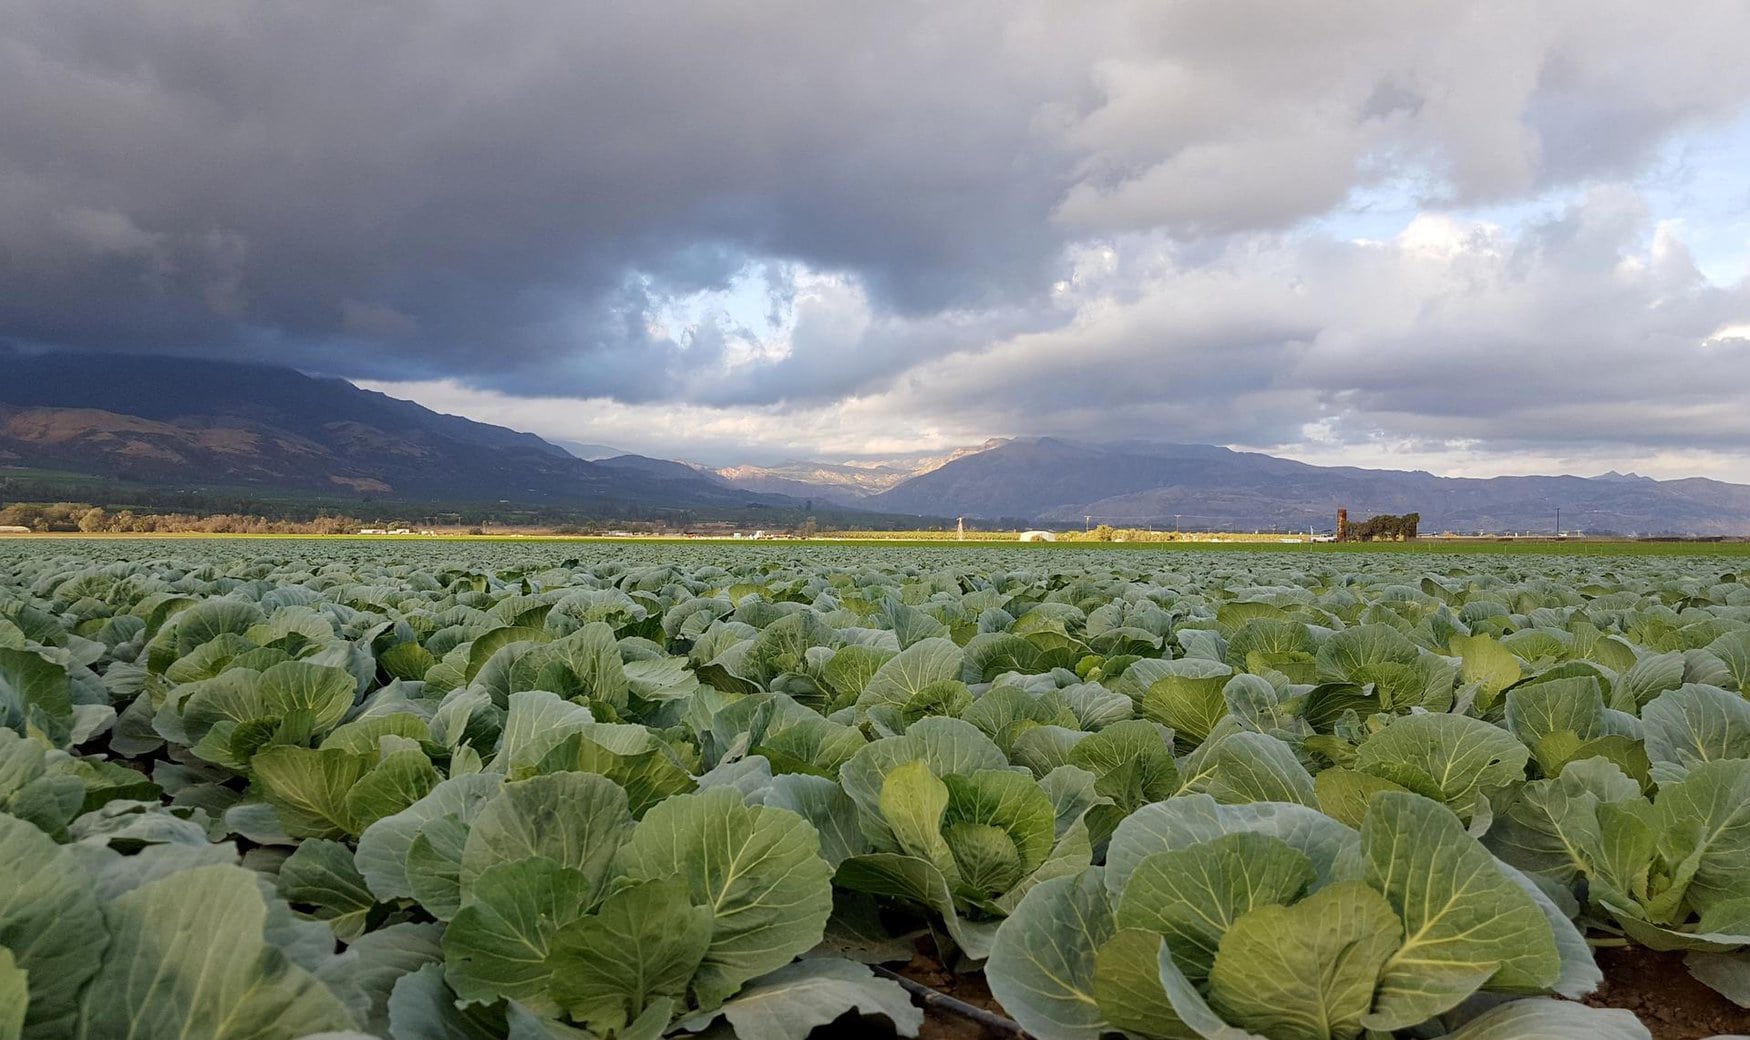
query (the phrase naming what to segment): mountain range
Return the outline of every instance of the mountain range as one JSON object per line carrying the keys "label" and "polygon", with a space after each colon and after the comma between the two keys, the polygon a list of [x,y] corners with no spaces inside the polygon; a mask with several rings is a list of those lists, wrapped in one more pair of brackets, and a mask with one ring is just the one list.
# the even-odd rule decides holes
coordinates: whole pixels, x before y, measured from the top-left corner
{"label": "mountain range", "polygon": [[999,437],[979,445],[947,452],[915,453],[870,460],[850,460],[838,462],[805,459],[788,461],[769,466],[743,465],[718,468],[709,472],[731,486],[751,490],[818,498],[845,505],[858,505],[913,478],[930,472],[961,458],[988,451],[1007,442]]}
{"label": "mountain range", "polygon": [[1001,438],[952,452],[718,468],[627,453],[602,445],[561,442],[438,412],[339,380],[258,364],[126,355],[40,353],[0,349],[0,491],[58,479],[100,480],[122,488],[223,489],[233,493],[312,496],[335,502],[497,503],[560,508],[603,517],[670,514],[795,522],[812,510],[824,525],[929,526],[957,516],[985,523],[1212,529],[1329,530],[1340,507],[1357,520],[1379,513],[1421,513],[1423,532],[1570,531],[1750,535],[1750,487],[1705,479],[1655,480],[1630,474],[1453,478],[1419,472],[1322,466],[1211,445],[1146,442],[1089,443],[1046,437]]}
{"label": "mountain range", "polygon": [[1145,443],[1087,444],[1051,438],[1019,438],[955,460],[861,501],[863,507],[884,512],[1030,519],[1057,526],[1107,522],[1113,526],[1229,530],[1242,529],[1331,530],[1337,509],[1345,507],[1356,521],[1377,514],[1420,513],[1422,532],[1536,532],[1571,531],[1729,535],[1750,533],[1750,487],[1701,478],[1662,480],[1612,473],[1594,477],[1563,476],[1443,477],[1423,472],[1316,466],[1288,459],[1206,445]]}
{"label": "mountain range", "polygon": [[601,516],[660,515],[661,510],[685,510],[708,515],[763,510],[803,511],[804,501],[739,489],[680,464],[626,457],[589,462],[535,435],[441,413],[336,379],[312,377],[287,368],[254,364],[116,354],[33,353],[0,349],[0,475],[31,487],[71,478],[96,479],[124,494],[135,489],[168,489],[212,495],[300,496],[344,504],[350,501],[459,506],[484,503],[563,507]]}

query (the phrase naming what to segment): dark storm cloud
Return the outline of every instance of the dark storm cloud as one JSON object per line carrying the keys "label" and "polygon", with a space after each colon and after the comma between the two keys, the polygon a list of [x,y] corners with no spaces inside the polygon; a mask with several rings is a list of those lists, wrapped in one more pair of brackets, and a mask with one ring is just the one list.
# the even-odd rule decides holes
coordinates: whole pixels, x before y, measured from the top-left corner
{"label": "dark storm cloud", "polygon": [[642,282],[674,295],[721,284],[750,257],[776,256],[858,274],[884,309],[905,315],[1008,299],[1046,280],[1061,238],[1047,218],[1067,174],[1068,159],[1041,144],[1033,121],[1044,100],[1076,96],[1076,76],[1010,49],[1029,47],[1025,21],[1006,25],[989,10],[832,4],[442,5],[403,3],[68,4],[8,2],[0,69],[0,333],[19,340],[128,349],[250,352],[371,377],[462,374],[514,388],[552,390],[556,370],[572,389],[648,394],[635,375],[555,362],[644,347]]}
{"label": "dark storm cloud", "polygon": [[[1610,398],[1640,367],[1575,366],[1588,351],[1632,357],[1625,328],[1676,351],[1742,318],[1743,293],[1640,282],[1624,295],[1609,273],[1650,222],[1630,206],[1593,205],[1510,238],[1505,261],[1481,246],[1429,285],[1403,274],[1404,263],[1297,231],[1363,191],[1391,190],[1426,205],[1501,203],[1645,169],[1672,134],[1729,120],[1750,92],[1750,9],[1728,0],[1668,11],[1640,3],[1452,4],[1376,0],[1333,8],[1239,0],[1087,5],[1011,3],[473,4],[307,0],[299,3],[0,0],[0,338],[35,344],[256,357],[369,380],[437,380],[515,395],[590,396],[637,404],[818,409],[857,399],[909,400],[893,414],[955,409],[998,432],[1125,422],[1175,427],[1178,437],[1269,442],[1346,407],[1439,432],[1453,415],[1508,415],[1561,374],[1593,381]],[[765,270],[772,325],[787,324],[780,351],[734,317],[705,315],[682,329],[657,320],[678,300],[731,285],[751,269]],[[1462,322],[1449,312],[1480,264],[1498,287]],[[1497,392],[1495,358],[1515,358],[1530,374]],[[1111,244],[1115,268],[1089,277],[1086,258]],[[1423,308],[1397,321],[1383,285]],[[1425,378],[1430,351],[1449,362],[1436,393]]]}

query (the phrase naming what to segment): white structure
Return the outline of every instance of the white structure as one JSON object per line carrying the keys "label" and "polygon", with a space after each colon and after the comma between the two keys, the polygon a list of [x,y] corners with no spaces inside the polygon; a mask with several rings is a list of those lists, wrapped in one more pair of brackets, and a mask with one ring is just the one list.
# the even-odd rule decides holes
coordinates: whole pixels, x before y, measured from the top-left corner
{"label": "white structure", "polygon": [[1054,542],[1056,539],[1054,533],[1048,531],[1038,530],[1023,531],[1018,538],[1022,542]]}

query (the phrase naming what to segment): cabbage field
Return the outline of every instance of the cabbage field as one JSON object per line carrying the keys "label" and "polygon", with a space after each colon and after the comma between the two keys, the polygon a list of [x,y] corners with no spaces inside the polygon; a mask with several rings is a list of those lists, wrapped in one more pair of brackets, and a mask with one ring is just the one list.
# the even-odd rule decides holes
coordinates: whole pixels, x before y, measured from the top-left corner
{"label": "cabbage field", "polygon": [[[1734,557],[592,544],[0,541],[0,1037],[472,1040],[710,1036],[766,1040],[980,1028],[1050,1040],[1219,1040],[1647,1038],[1635,1013],[1582,1003],[1603,981],[1598,952],[1656,950],[1735,1003],[1750,1003],[1750,568]],[[945,976],[989,983],[982,1026],[914,981],[921,958]]]}

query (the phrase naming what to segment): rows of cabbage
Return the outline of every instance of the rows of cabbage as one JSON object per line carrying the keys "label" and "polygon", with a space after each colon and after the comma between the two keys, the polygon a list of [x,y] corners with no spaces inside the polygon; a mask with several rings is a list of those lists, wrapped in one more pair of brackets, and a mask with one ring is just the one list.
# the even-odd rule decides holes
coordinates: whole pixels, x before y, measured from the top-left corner
{"label": "rows of cabbage", "polygon": [[648,551],[577,558],[279,560],[240,553],[116,562],[37,552],[0,565],[0,1036],[654,1037],[700,1033],[793,1037],[857,1011],[914,1036],[922,1018],[903,990],[868,966],[907,960],[923,937],[951,967],[983,970],[1006,1010],[1037,1038],[1529,1037],[1585,1028],[1610,1038],[1646,1035],[1630,1016],[1573,1004],[1601,981],[1587,940],[1686,951],[1691,972],[1735,1000],[1750,1002],[1750,746],[1750,584],[1687,560],[1345,558],[1317,566],[1267,555],[739,553],[717,564]]}

